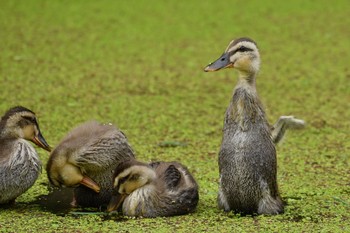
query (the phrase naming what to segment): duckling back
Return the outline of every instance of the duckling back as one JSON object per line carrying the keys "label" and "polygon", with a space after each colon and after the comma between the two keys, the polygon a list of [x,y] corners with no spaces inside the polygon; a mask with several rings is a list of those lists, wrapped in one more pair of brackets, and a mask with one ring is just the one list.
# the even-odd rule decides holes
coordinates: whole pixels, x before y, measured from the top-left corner
{"label": "duckling back", "polygon": [[159,214],[163,211],[164,216],[171,216],[187,214],[195,211],[199,200],[198,185],[196,181],[192,175],[186,167],[180,163],[176,162],[157,162],[150,165],[154,167],[156,163],[157,164],[155,168],[157,174],[159,174],[159,179],[164,181],[170,199],[166,198],[164,202],[166,203],[167,208],[158,210]]}
{"label": "duckling back", "polygon": [[95,121],[90,121],[74,129],[65,139],[61,144],[69,150],[74,150],[71,156],[74,160],[86,173],[90,174],[99,173],[106,170],[106,168],[113,167],[121,161],[122,161],[134,158],[134,153],[124,133],[111,124],[101,124]]}
{"label": "duckling back", "polygon": [[175,162],[154,162],[149,165],[155,170],[157,177],[153,184],[145,186],[136,190],[129,195],[125,200],[122,207],[124,215],[133,216],[153,217],[182,215],[194,212],[199,200],[198,186],[195,180],[186,167],[179,163]]}

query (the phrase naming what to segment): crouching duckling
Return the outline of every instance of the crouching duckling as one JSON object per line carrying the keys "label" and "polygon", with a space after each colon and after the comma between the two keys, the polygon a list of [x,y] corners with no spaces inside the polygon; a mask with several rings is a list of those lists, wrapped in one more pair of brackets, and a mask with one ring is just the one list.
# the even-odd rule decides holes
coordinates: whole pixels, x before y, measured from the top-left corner
{"label": "crouching duckling", "polygon": [[0,204],[14,203],[15,199],[30,188],[34,183],[38,177],[41,171],[41,164],[36,151],[31,144],[26,141],[27,140],[31,141],[40,147],[50,152],[50,147],[42,135],[34,112],[22,106],[10,108],[1,119],[0,124]]}
{"label": "crouching duckling", "polygon": [[186,167],[179,163],[175,162],[156,162],[148,164],[133,160],[122,163],[116,168],[114,176],[114,194],[106,210],[110,212],[121,206],[123,214],[128,216],[147,217],[173,216],[187,214],[194,211],[198,203],[199,197],[198,190],[198,186],[195,180]]}
{"label": "crouching duckling", "polygon": [[127,160],[134,159],[134,153],[125,136],[121,131],[112,125],[107,125],[101,124],[95,121],[91,121],[83,124],[72,130],[59,144],[52,153],[47,164],[46,168],[50,182],[55,186],[75,187],[74,192],[74,199],[72,203],[73,207],[77,205],[84,207],[99,207],[107,205],[112,195],[113,175],[115,167],[121,162]]}

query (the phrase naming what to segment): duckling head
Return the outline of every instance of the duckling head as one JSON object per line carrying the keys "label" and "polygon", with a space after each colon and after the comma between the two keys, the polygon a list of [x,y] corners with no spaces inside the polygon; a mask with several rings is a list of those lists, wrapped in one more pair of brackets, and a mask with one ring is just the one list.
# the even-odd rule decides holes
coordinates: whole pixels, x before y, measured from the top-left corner
{"label": "duckling head", "polygon": [[248,38],[238,38],[240,39],[232,40],[223,54],[215,61],[210,64],[203,70],[207,72],[217,71],[221,69],[228,68],[233,68],[237,69],[242,76],[247,77],[253,74],[254,75],[259,71],[260,63],[260,57],[257,45],[252,39]]}
{"label": "duckling head", "polygon": [[54,186],[61,187],[76,187],[80,185],[83,185],[93,190],[98,193],[100,192],[100,188],[98,184],[90,178],[84,174],[84,173],[74,160],[74,157],[66,156],[70,154],[70,152],[64,149],[60,148],[56,148],[52,153],[46,167],[47,172],[49,180]]}
{"label": "duckling head", "polygon": [[31,141],[40,147],[48,151],[52,151],[50,147],[44,138],[40,130],[35,113],[27,108],[20,106],[9,109],[1,119],[0,124],[0,133],[2,137],[13,138],[22,138]]}
{"label": "duckling head", "polygon": [[156,174],[154,170],[148,165],[140,162],[132,161],[127,161],[119,164],[115,171],[114,180],[114,192],[106,211],[110,212],[116,210],[122,203],[125,198],[130,194],[136,190],[145,186],[149,184],[156,179]]}

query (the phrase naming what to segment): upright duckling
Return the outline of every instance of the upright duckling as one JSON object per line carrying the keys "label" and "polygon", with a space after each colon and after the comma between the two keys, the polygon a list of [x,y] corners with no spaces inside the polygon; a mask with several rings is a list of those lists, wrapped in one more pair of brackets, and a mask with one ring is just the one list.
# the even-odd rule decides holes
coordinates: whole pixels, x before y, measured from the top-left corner
{"label": "upright duckling", "polygon": [[112,194],[113,181],[113,177],[114,170],[119,163],[126,160],[134,159],[134,153],[125,136],[122,132],[112,125],[107,125],[101,124],[95,121],[91,121],[83,124],[72,130],[60,143],[54,150],[50,157],[46,167],[49,179],[53,185],[58,186],[76,187],[74,191],[75,200],[74,204],[86,207],[100,207],[108,204]]}
{"label": "upright duckling", "polygon": [[31,141],[40,147],[50,152],[50,148],[46,141],[42,135],[34,112],[24,107],[18,106],[9,109],[1,119],[0,124],[0,204],[13,203],[15,199],[30,188],[34,183],[38,177],[41,171],[41,163],[35,150],[31,144],[26,141],[27,140]]}
{"label": "upright duckling", "polygon": [[198,186],[195,180],[186,168],[182,164],[175,162],[158,162],[147,164],[136,161],[129,161],[120,164],[115,170],[114,181],[114,194],[106,211],[112,211],[116,209],[121,205],[123,214],[129,216],[155,217],[166,216],[171,216],[187,214],[194,211],[197,205],[199,199]]}
{"label": "upright duckling", "polygon": [[283,212],[283,204],[280,197],[277,184],[277,169],[276,152],[269,125],[267,121],[263,107],[259,99],[256,89],[256,76],[259,70],[260,60],[260,56],[256,43],[252,40],[248,38],[239,38],[231,42],[220,58],[206,67],[204,71],[216,71],[225,68],[234,68],[238,70],[239,76],[239,80],[234,90],[233,96],[225,115],[222,143],[219,155],[219,169],[220,175],[218,199],[219,208],[229,211],[233,211],[245,214],[278,214]]}

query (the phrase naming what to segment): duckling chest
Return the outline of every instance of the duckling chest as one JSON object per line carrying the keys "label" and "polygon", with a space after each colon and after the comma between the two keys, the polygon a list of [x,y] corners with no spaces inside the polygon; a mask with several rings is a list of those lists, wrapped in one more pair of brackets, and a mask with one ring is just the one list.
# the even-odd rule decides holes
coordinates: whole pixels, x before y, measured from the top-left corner
{"label": "duckling chest", "polygon": [[33,185],[38,176],[41,171],[41,163],[35,150],[29,143],[24,140],[18,140],[13,146],[8,160],[4,162],[0,165],[0,179],[1,183],[0,187],[1,199],[6,199],[6,197],[10,198],[17,197]]}
{"label": "duckling chest", "polygon": [[154,203],[158,197],[158,196],[153,187],[149,185],[138,189],[133,192],[124,200],[123,205],[123,212],[125,215],[132,216],[148,216],[150,211],[151,213],[154,208],[155,208]]}
{"label": "duckling chest", "polygon": [[268,125],[265,117],[265,113],[263,108],[255,92],[252,92],[251,90],[241,87],[236,89],[232,97],[232,99],[226,111],[224,123],[224,131],[233,131],[238,130],[243,131],[255,130],[252,128],[259,126],[265,127]]}
{"label": "duckling chest", "polygon": [[5,162],[2,163],[1,168],[2,166],[2,171],[5,170],[11,170],[12,173],[21,174],[25,174],[28,172],[33,171],[37,172],[37,173],[41,171],[41,163],[39,159],[38,155],[36,151],[31,144],[24,140],[19,140],[14,143],[14,144],[9,152],[10,152],[9,159]]}
{"label": "duckling chest", "polygon": [[261,104],[257,97],[246,91],[241,89],[237,89],[233,96],[232,100],[226,112],[223,133],[223,137],[220,155],[223,158],[228,157],[232,160],[232,155],[238,156],[243,159],[258,154],[269,154],[273,155],[275,151],[271,138],[271,134],[269,126],[265,116],[265,113]]}

